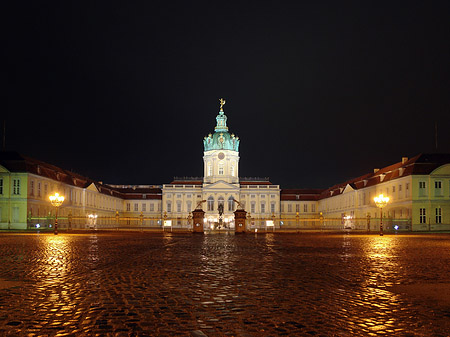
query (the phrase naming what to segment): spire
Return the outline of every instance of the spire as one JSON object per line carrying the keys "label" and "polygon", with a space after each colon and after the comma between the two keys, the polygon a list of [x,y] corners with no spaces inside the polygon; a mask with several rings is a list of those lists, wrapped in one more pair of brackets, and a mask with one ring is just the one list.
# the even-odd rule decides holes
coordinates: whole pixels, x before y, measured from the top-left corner
{"label": "spire", "polygon": [[215,131],[218,132],[227,132],[228,130],[228,128],[226,124],[227,118],[223,110],[223,105],[225,105],[226,101],[222,98],[219,99],[220,103],[220,109],[219,113],[216,118],[217,124],[215,128]]}

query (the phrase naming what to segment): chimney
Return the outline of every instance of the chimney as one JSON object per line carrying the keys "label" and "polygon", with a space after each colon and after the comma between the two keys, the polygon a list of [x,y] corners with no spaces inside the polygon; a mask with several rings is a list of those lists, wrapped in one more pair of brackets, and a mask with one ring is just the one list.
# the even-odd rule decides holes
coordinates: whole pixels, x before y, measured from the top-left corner
{"label": "chimney", "polygon": [[376,168],[373,170],[374,174],[378,172],[379,170],[379,168]]}
{"label": "chimney", "polygon": [[402,157],[402,164],[404,164],[408,161],[408,157]]}

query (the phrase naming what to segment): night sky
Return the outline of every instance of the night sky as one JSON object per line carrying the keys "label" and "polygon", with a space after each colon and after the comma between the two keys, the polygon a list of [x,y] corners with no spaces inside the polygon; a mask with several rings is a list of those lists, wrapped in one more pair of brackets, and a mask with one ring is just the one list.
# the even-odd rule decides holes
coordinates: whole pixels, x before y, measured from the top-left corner
{"label": "night sky", "polygon": [[[325,188],[409,157],[425,152],[450,152],[450,1],[239,1],[208,2],[188,1],[65,1],[56,2],[38,1],[14,1],[4,13],[6,17],[6,89],[7,104],[1,119],[6,121],[6,148],[104,182],[114,184],[161,184],[171,182],[174,176],[203,176],[203,137],[213,131],[221,97],[226,99],[225,111],[230,131],[240,137],[240,177],[270,177],[272,182],[286,188]],[[438,128],[438,150],[435,141],[435,124]]]}

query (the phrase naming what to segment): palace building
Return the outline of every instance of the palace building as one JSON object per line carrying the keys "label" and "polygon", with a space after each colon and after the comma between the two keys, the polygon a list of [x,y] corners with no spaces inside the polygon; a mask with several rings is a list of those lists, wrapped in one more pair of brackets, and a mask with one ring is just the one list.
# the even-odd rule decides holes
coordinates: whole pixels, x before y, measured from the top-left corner
{"label": "palace building", "polygon": [[13,152],[0,152],[0,229],[24,229],[46,228],[53,223],[55,210],[49,202],[49,195],[58,192],[66,198],[58,213],[60,228],[82,229],[87,228],[161,228],[165,220],[170,219],[173,228],[189,228],[192,211],[198,207],[204,210],[204,228],[234,229],[234,211],[239,207],[247,212],[247,230],[265,228],[269,222],[274,230],[292,229],[339,230],[376,230],[380,220],[380,210],[376,207],[373,198],[381,193],[390,197],[388,205],[381,211],[386,230],[450,230],[450,154],[420,154],[412,158],[403,158],[399,162],[325,189],[283,189],[266,178],[247,178],[239,176],[239,137],[229,131],[223,107],[225,101],[221,100],[220,110],[217,116],[214,132],[203,138],[203,177],[176,177],[171,183],[160,185],[121,185],[105,184],[53,165]]}

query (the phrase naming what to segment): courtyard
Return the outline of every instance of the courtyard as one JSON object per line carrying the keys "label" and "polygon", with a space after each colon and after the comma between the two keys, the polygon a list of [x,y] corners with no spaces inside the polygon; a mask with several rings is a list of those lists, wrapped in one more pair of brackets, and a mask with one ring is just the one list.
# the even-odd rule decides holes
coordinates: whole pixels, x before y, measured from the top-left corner
{"label": "courtyard", "polygon": [[110,232],[62,233],[56,235],[49,233],[32,234],[16,233],[0,234],[0,336],[301,336],[450,336],[450,234],[394,234],[386,235],[303,233],[290,234],[274,233],[256,233],[237,235],[230,233],[195,235],[187,233]]}

